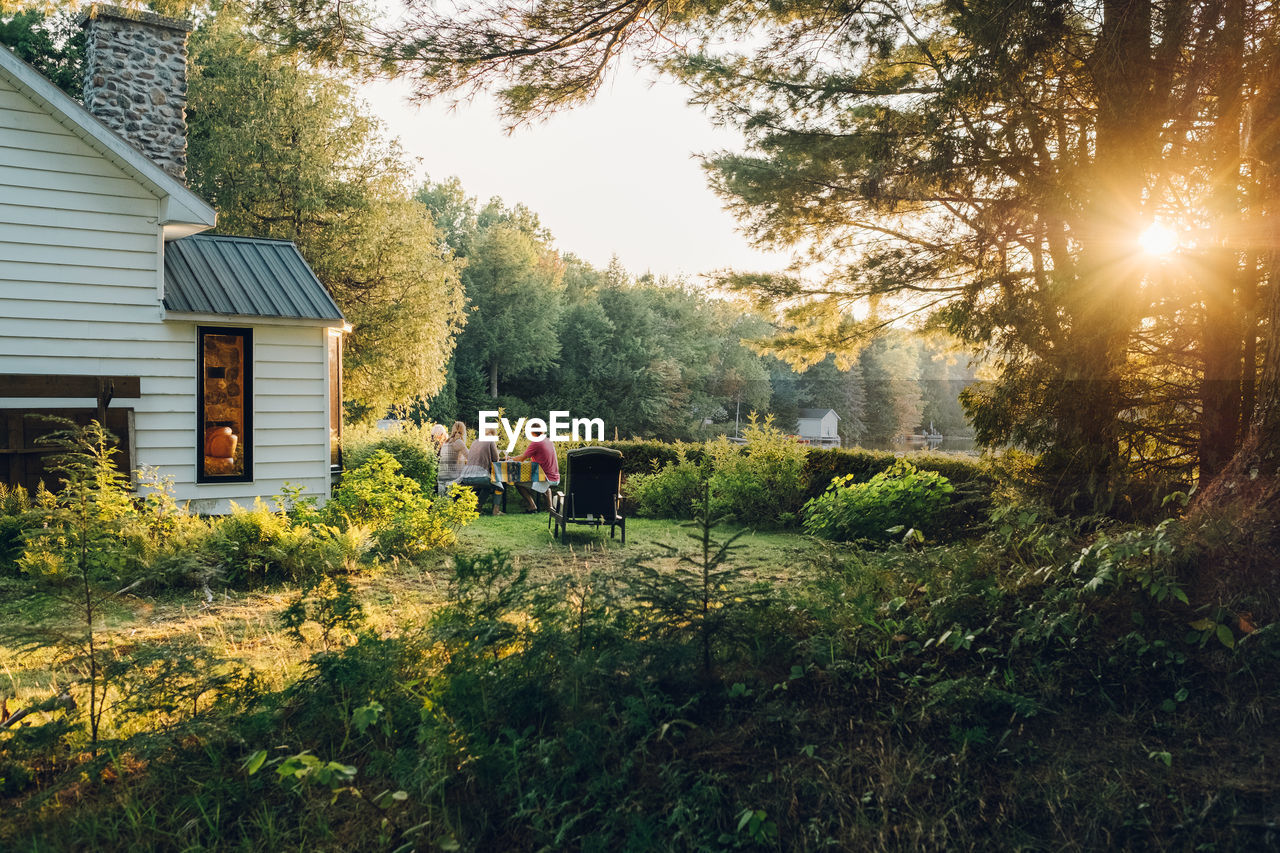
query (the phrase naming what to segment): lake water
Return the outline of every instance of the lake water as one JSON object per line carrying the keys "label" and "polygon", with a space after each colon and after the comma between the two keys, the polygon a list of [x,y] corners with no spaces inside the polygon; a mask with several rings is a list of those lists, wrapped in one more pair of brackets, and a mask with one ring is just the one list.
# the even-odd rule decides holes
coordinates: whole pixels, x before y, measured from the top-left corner
{"label": "lake water", "polygon": [[941,452],[977,454],[981,451],[973,437],[952,437],[948,436],[930,441],[927,445],[923,441],[900,442],[889,445],[858,445],[859,448],[871,450],[891,450],[897,452],[929,450]]}

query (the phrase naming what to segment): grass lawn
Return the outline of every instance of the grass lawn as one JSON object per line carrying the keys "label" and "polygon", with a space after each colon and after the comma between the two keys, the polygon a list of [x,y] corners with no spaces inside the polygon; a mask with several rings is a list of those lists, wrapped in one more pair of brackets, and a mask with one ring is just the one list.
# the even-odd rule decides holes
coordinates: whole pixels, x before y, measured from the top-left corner
{"label": "grass lawn", "polygon": [[[598,569],[613,566],[621,569],[629,563],[643,561],[658,565],[671,561],[671,547],[682,553],[701,547],[689,537],[695,531],[674,520],[627,519],[627,544],[623,547],[619,536],[610,540],[608,527],[569,526],[565,543],[553,538],[545,514],[516,512],[496,517],[487,515],[460,531],[460,546],[470,551],[481,552],[500,547],[509,551],[515,559],[527,563],[534,579],[548,579],[578,562]],[[787,532],[748,531],[737,541],[741,548],[735,552],[735,563],[755,567],[751,573],[762,579],[784,580],[819,549],[830,546],[803,535]],[[727,538],[743,528],[723,526],[716,529],[719,538]]]}

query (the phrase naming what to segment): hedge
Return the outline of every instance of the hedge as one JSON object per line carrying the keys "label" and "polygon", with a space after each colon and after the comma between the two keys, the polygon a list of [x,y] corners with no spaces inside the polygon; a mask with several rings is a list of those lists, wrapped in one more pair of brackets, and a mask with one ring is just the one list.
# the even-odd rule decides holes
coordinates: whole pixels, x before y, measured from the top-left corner
{"label": "hedge", "polygon": [[604,444],[623,452],[622,469],[624,475],[652,473],[670,463],[675,463],[682,448],[688,461],[699,463],[706,457],[702,444],[686,443],[669,443],[658,441],[611,441]]}
{"label": "hedge", "polygon": [[[899,453],[858,448],[811,448],[807,454],[803,502],[822,494],[835,477],[853,475],[856,482],[866,482],[904,456],[920,470],[936,472],[946,477],[957,489],[953,503],[957,522],[978,512],[995,484],[995,477],[983,461],[972,455],[922,451]],[[693,443],[630,440],[626,441],[605,441],[600,444],[622,451],[622,472],[624,476],[652,473],[677,460],[681,449],[689,461],[702,462],[705,458],[705,444]],[[567,451],[583,443],[556,444],[562,476],[565,469]]]}
{"label": "hedge", "polygon": [[[835,448],[812,448],[807,455],[805,501],[821,494],[835,477],[854,474],[856,482],[865,482],[891,466],[900,455],[890,451]],[[676,461],[681,447],[689,461],[700,462],[706,456],[702,444],[670,443],[655,441],[610,441],[603,444],[623,452],[622,470],[624,475],[650,473]],[[995,479],[977,456],[921,451],[904,454],[918,469],[940,473],[958,487],[970,484],[981,487],[993,485]]]}

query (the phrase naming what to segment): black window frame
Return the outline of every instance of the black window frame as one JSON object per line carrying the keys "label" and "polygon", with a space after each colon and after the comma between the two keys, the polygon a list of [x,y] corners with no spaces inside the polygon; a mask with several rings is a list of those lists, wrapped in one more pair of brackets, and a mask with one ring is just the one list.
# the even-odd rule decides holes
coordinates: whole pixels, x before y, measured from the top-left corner
{"label": "black window frame", "polygon": [[[237,483],[250,483],[254,481],[253,470],[254,429],[253,424],[254,399],[253,394],[253,328],[249,327],[201,326],[196,327],[196,412],[197,416],[196,455],[196,484]],[[204,383],[205,379],[204,352],[204,337],[208,334],[241,336],[244,340],[244,374],[242,383],[244,400],[244,436],[239,437],[244,449],[244,469],[242,474],[222,475],[207,475],[204,468],[204,436],[206,428]]]}
{"label": "black window frame", "polygon": [[[342,332],[335,333],[333,329],[326,328],[325,350],[326,354],[326,391],[328,400],[330,440],[332,442],[332,430],[335,414],[338,427],[336,462],[334,458],[334,447],[329,448],[330,474],[343,471],[343,460],[342,437],[344,426],[342,402],[342,376],[344,345],[344,336]],[[336,365],[331,364],[331,354],[330,343],[336,339]],[[333,380],[336,374],[336,389]],[[334,402],[338,404],[334,413]]]}

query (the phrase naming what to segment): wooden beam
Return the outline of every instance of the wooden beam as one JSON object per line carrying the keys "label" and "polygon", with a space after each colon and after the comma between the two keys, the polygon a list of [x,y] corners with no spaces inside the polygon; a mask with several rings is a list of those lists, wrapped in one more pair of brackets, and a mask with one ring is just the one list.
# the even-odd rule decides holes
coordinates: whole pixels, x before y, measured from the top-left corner
{"label": "wooden beam", "polygon": [[105,376],[83,375],[0,374],[0,398],[87,398],[97,400],[101,399],[104,388],[109,390],[111,399],[140,399],[140,378],[136,376]]}

